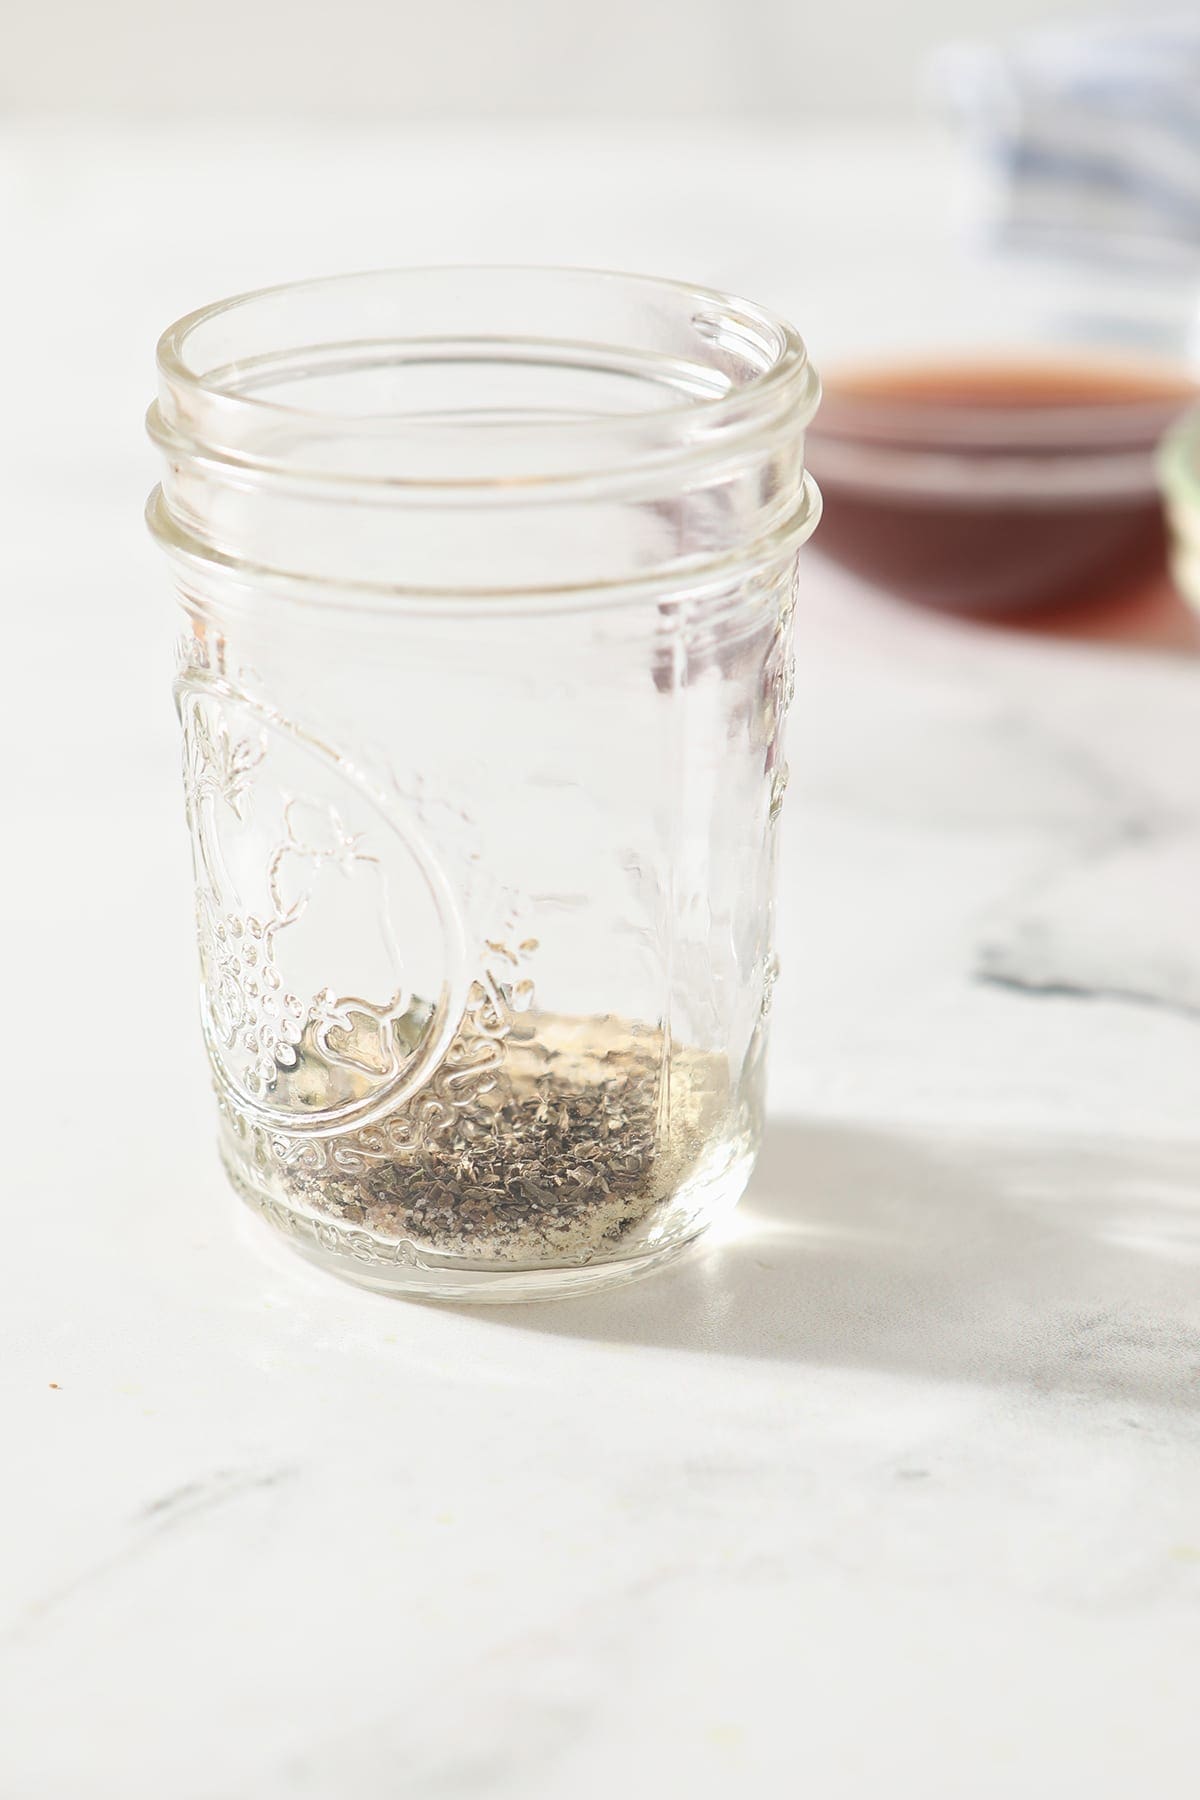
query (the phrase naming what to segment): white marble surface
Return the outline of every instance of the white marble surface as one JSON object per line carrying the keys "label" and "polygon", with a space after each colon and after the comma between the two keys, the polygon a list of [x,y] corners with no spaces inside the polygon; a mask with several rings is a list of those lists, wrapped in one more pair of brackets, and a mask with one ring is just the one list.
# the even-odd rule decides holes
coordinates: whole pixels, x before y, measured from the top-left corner
{"label": "white marble surface", "polygon": [[167,682],[172,606],[137,514],[154,465],[139,433],[156,327],[196,301],[268,278],[395,260],[504,255],[658,267],[755,290],[805,322],[854,306],[871,239],[899,245],[940,206],[940,164],[922,146],[774,136],[129,134],[0,133],[6,359],[0,485],[8,669],[4,703],[6,1244],[0,1287],[6,1474],[0,1494],[0,1794],[7,1800],[585,1800],[607,1794],[1041,1797],[1182,1800],[1196,1789],[1200,1628],[1200,1060],[1200,662],[994,634],[917,617],[809,568],[794,726],[770,1136],[750,1197],[729,1236],[651,1282],[575,1305],[475,1314],[395,1304],[319,1277],[258,1234],[223,1191],[193,1014],[187,865]]}

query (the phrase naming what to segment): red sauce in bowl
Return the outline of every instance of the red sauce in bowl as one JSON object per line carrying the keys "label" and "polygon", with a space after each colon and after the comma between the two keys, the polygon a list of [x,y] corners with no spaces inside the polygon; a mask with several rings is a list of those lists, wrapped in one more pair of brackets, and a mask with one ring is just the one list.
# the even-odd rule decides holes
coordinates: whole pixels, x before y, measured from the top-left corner
{"label": "red sauce in bowl", "polygon": [[809,462],[825,497],[825,513],[814,542],[827,556],[885,588],[931,606],[988,617],[1032,613],[1110,597],[1154,581],[1165,568],[1165,530],[1155,479],[1154,451],[1165,429],[1198,394],[1194,383],[1175,369],[1097,360],[1076,362],[992,361],[915,364],[855,372],[831,378],[811,433]]}

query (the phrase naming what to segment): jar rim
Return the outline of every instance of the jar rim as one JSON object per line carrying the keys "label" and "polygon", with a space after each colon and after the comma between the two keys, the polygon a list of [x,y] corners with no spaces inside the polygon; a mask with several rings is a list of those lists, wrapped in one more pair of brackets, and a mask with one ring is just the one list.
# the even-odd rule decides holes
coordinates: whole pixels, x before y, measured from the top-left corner
{"label": "jar rim", "polygon": [[[380,446],[410,444],[444,453],[446,485],[456,487],[516,476],[536,480],[574,479],[614,465],[671,460],[701,448],[707,456],[785,416],[793,430],[802,429],[818,405],[821,385],[802,339],[790,324],[767,309],[719,290],[665,278],[567,266],[502,264],[443,264],[360,271],[268,286],[215,301],[182,316],[164,331],[156,348],[161,393],[150,414],[150,433],[161,441],[266,474],[300,472],[296,460],[263,447],[262,430],[276,424],[304,431],[311,476],[336,476],[318,461],[321,438],[353,439],[371,447],[372,469],[340,468],[342,478],[384,480],[389,485],[439,485],[439,466],[430,471],[424,459],[380,468]],[[193,345],[204,328],[297,301],[380,297],[442,282],[474,281],[501,283],[546,282],[547,288],[676,305],[689,331],[714,343],[711,392],[687,391],[681,400],[608,412],[505,417],[485,438],[489,448],[503,443],[504,459],[497,467],[470,468],[479,455],[480,419],[454,415],[346,411],[339,407],[286,402],[247,388],[256,380],[255,365],[272,357],[233,357],[214,368],[197,366]],[[619,347],[538,335],[535,317],[527,339],[500,334],[479,342],[602,351]],[[371,349],[377,340],[349,335],[315,349]],[[432,340],[400,330],[382,344],[421,347]],[[718,364],[740,354],[746,372],[736,380]],[[685,365],[692,378],[700,378],[700,364]],[[609,441],[616,447],[612,463],[603,450]],[[464,461],[454,446],[471,448]]]}

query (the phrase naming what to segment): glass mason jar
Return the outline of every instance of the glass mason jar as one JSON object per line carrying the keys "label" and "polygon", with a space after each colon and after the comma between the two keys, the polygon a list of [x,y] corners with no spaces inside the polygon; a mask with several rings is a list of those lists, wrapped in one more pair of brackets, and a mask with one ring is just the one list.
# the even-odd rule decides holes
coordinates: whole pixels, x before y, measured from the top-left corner
{"label": "glass mason jar", "polygon": [[375,1288],[456,1299],[528,1299],[624,1279],[671,1255],[738,1199],[760,1138],[765,1021],[771,997],[773,837],[787,775],[779,742],[790,691],[796,556],[820,509],[802,457],[819,382],[794,331],[755,306],[668,282],[574,271],[464,268],[357,275],[252,294],[193,313],[164,334],[149,427],[167,463],[148,518],[171,563],[184,614],[177,687],[195,873],[203,1022],[217,1094],[222,1155],[233,1186],[314,1261]]}

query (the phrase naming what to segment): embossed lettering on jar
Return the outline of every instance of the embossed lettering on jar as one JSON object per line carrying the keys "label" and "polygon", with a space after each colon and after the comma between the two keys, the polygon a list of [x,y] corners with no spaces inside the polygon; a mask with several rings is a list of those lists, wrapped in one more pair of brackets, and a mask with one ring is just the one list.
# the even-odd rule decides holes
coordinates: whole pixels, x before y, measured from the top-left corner
{"label": "embossed lettering on jar", "polygon": [[223,1161],[235,1188],[312,1259],[369,1285],[441,1298],[530,1299],[627,1278],[674,1253],[739,1198],[760,1138],[766,1018],[775,971],[772,937],[774,843],[787,772],[780,739],[790,692],[797,553],[818,515],[802,452],[819,385],[795,332],[753,305],[669,283],[577,272],[457,269],[351,277],[246,296],[190,315],[163,336],[150,428],[167,461],[149,520],[171,563],[184,616],[177,686],[195,877],[203,1026],[213,1073]]}

